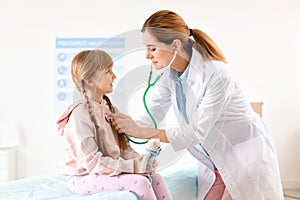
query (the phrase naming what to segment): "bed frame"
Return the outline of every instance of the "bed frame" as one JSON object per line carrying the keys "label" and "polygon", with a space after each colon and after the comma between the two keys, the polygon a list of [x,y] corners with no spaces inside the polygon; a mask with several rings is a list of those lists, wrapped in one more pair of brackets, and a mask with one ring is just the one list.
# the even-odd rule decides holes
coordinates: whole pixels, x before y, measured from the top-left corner
{"label": "bed frame", "polygon": [[262,110],[263,102],[250,102],[250,104],[255,112],[258,113],[262,118]]}

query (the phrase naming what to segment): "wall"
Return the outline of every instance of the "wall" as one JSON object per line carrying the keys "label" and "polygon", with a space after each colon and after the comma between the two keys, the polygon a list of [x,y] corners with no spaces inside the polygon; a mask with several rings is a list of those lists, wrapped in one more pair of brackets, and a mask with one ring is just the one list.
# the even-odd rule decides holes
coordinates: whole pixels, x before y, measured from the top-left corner
{"label": "wall", "polygon": [[139,0],[123,1],[112,0],[108,1],[90,0],[84,1],[72,0],[58,1],[18,0],[0,0],[0,53],[1,57],[0,62],[1,75],[0,84],[1,97],[0,111],[0,122],[15,121],[21,125],[25,139],[23,144],[18,150],[17,177],[21,178],[50,173],[59,171],[59,162],[62,158],[62,141],[56,134],[56,122],[57,116],[55,112],[54,92],[55,38],[59,36],[64,37],[111,37],[123,32],[139,29],[150,14],[160,9],[170,9],[180,14],[191,28],[199,28],[209,34],[220,46],[232,67],[233,73],[237,76],[251,101],[264,101],[263,117],[272,134],[278,154],[282,180],[286,184],[293,182],[299,185],[300,179],[300,160],[297,154],[300,150],[298,143],[300,136],[300,88],[299,70],[300,34],[300,0],[257,0],[245,2],[231,0],[225,1],[173,1],[169,0],[161,1],[156,0],[148,1]]}

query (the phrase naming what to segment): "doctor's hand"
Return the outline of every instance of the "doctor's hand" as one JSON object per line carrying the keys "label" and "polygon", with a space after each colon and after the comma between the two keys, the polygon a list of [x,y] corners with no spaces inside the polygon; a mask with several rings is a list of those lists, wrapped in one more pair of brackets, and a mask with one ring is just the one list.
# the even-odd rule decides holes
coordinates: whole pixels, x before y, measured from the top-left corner
{"label": "doctor's hand", "polygon": [[122,113],[111,113],[113,114],[108,114],[114,119],[111,124],[114,129],[116,129],[118,133],[125,133],[130,136],[133,137],[137,138],[148,139],[153,137],[161,131],[153,128],[141,127],[129,116]]}
{"label": "doctor's hand", "polygon": [[125,133],[130,136],[133,137],[145,139],[155,138],[159,138],[161,142],[169,142],[167,137],[166,134],[165,130],[155,129],[156,128],[141,127],[129,116],[125,114],[121,113],[112,113],[108,115],[114,119],[111,124],[114,129],[120,134]]}
{"label": "doctor's hand", "polygon": [[144,138],[143,137],[141,133],[143,132],[142,130],[143,128],[137,125],[137,123],[129,116],[125,114],[121,113],[117,112],[119,113],[114,113],[109,115],[112,117],[113,117],[112,126],[118,133],[125,133],[132,137],[140,138]]}

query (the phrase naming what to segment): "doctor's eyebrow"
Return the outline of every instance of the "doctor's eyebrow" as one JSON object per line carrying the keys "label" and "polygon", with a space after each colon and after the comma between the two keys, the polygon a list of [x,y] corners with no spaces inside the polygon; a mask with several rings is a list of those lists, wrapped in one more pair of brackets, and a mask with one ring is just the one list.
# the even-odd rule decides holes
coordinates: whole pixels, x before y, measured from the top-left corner
{"label": "doctor's eyebrow", "polygon": [[149,44],[145,46],[148,48],[152,47],[156,47],[156,45],[150,44]]}
{"label": "doctor's eyebrow", "polygon": [[156,45],[147,45],[147,49],[149,49],[150,51],[154,51],[158,48],[157,47]]}

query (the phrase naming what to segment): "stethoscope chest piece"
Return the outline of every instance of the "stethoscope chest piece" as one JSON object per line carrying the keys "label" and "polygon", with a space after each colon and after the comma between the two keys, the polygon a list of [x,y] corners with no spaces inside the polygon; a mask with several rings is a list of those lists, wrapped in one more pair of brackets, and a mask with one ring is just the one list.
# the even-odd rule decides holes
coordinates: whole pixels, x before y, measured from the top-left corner
{"label": "stethoscope chest piece", "polygon": [[114,122],[113,121],[113,118],[111,117],[106,113],[105,114],[105,120],[110,123]]}

